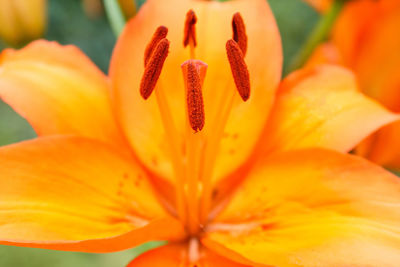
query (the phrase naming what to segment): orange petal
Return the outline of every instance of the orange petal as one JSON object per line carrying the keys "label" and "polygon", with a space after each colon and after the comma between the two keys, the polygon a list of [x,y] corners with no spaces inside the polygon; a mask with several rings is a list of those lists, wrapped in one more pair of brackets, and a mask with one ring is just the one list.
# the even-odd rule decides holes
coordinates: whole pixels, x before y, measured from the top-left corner
{"label": "orange petal", "polygon": [[309,149],[305,150],[285,152],[263,160],[257,165],[237,191],[224,211],[208,227],[203,243],[209,248],[223,255],[232,251],[240,254],[244,257],[257,263],[268,264],[276,266],[396,266],[400,259],[400,179],[381,168],[361,158],[323,149]]}
{"label": "orange petal", "polygon": [[122,138],[112,114],[108,93],[108,81],[104,74],[77,48],[73,46],[61,46],[57,43],[44,41],[37,41],[18,51],[7,49],[1,54],[0,65],[0,97],[20,114],[28,120],[39,135],[70,134],[75,134],[117,144],[123,144]]}
{"label": "orange petal", "polygon": [[[387,30],[378,26],[378,25],[387,23],[386,18],[392,14],[397,13],[400,7],[400,2],[396,0],[382,0],[377,1],[371,0],[359,0],[355,1],[349,1],[344,8],[335,24],[332,34],[332,40],[338,47],[347,63],[354,68],[354,63],[358,60],[360,53],[364,53],[368,57],[366,53],[368,50],[363,51],[365,46],[367,46],[371,43],[380,43],[379,39],[375,41],[377,32],[387,32]],[[391,49],[386,49],[379,51],[371,51],[372,54],[381,53],[387,53]],[[395,40],[399,38],[393,33],[391,41]],[[392,42],[390,42],[385,45],[392,46]],[[391,60],[390,58],[382,59],[383,60]],[[376,66],[371,61],[371,65]],[[395,43],[393,43],[393,47],[395,47]]]}
{"label": "orange petal", "polygon": [[[214,176],[220,177],[232,171],[246,159],[254,147],[266,120],[281,73],[282,55],[279,32],[267,2],[263,0],[246,0],[228,1],[224,3],[215,1],[173,0],[169,1],[159,0],[148,0],[136,17],[128,23],[118,42],[113,55],[110,72],[113,85],[114,98],[116,102],[117,112],[125,132],[142,162],[162,176],[172,178],[172,171],[169,147],[170,141],[162,123],[156,95],[152,95],[148,100],[144,101],[139,94],[140,76],[144,71],[143,60],[145,48],[150,41],[153,33],[158,26],[163,25],[169,28],[168,38],[171,42],[170,52],[166,61],[155,91],[163,91],[176,129],[174,136],[179,152],[185,150],[184,137],[187,118],[184,85],[180,65],[190,57],[190,48],[183,48],[184,27],[186,12],[190,9],[194,10],[198,18],[196,26],[197,40],[198,45],[195,50],[196,58],[208,64],[208,68],[203,88],[205,110],[204,143],[209,143],[219,132],[227,134],[222,143]],[[248,50],[245,60],[249,69],[252,89],[249,101],[243,102],[236,91],[225,49],[226,41],[232,38],[231,19],[236,12],[240,12],[245,22],[248,38]],[[233,108],[226,127],[220,131],[216,130],[223,121],[220,102],[233,96]],[[267,58],[267,61],[260,62],[260,58]],[[162,115],[166,116],[165,110],[161,110]]]}
{"label": "orange petal", "polygon": [[341,55],[338,49],[333,43],[328,42],[320,45],[315,49],[313,53],[308,60],[305,66],[306,67],[314,67],[319,65],[328,64],[336,64],[340,65],[343,64],[342,61]]}
{"label": "orange petal", "polygon": [[188,248],[187,244],[169,244],[164,246],[151,250],[142,254],[131,262],[127,267],[178,267],[190,267],[194,266],[201,267],[244,267],[249,265],[243,265],[230,260],[219,255],[205,248],[201,248],[201,253],[200,258],[197,262],[191,263],[188,256]]}
{"label": "orange petal", "polygon": [[385,167],[393,170],[400,171],[400,142],[399,138],[400,134],[400,123],[396,122],[387,126],[383,128],[363,142],[360,146],[358,146],[356,151],[358,155],[365,157],[374,162]]}
{"label": "orange petal", "polygon": [[[391,110],[395,112],[400,112],[400,68],[398,67],[400,63],[400,55],[397,50],[400,45],[400,38],[397,32],[400,25],[400,1],[365,1],[353,1],[347,5],[339,19],[333,33],[333,40],[344,56],[348,66],[352,67],[356,73],[360,82],[360,86],[364,93],[374,98]],[[388,126],[363,143],[362,147],[357,147],[357,153],[385,166],[398,169],[400,166],[400,155],[398,152],[400,145],[398,141],[399,127],[397,124]]]}
{"label": "orange petal", "polygon": [[348,151],[353,148],[366,137],[384,125],[399,119],[399,116],[389,112],[382,106],[361,94],[357,89],[354,75],[345,69],[337,66],[326,66],[317,66],[313,69],[304,69],[296,72],[289,76],[282,84],[263,138],[263,149],[270,152],[310,147],[323,147],[341,151]]}
{"label": "orange petal", "polygon": [[382,11],[383,15],[373,19],[374,23],[370,23],[369,27],[362,32],[363,36],[362,42],[359,46],[356,54],[357,58],[353,64],[354,69],[360,82],[360,86],[366,94],[376,99],[392,111],[400,112],[400,54],[398,49],[400,46],[400,37],[398,33],[400,26],[400,3],[397,7],[388,12]]}
{"label": "orange petal", "polygon": [[179,237],[182,230],[180,224],[168,216],[158,202],[144,171],[129,157],[121,154],[101,142],[79,137],[45,137],[0,148],[0,167],[1,171],[0,188],[0,244],[90,252],[108,252],[130,248],[148,240],[171,239]]}

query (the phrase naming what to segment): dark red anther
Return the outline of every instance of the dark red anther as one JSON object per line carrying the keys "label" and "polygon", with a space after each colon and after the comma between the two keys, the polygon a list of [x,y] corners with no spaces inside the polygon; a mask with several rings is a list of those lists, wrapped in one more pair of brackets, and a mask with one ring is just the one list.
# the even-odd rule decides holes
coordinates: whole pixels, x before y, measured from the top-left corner
{"label": "dark red anther", "polygon": [[190,125],[192,129],[196,132],[200,131],[203,129],[205,122],[205,116],[203,99],[202,92],[202,85],[207,65],[201,61],[195,60],[187,60],[182,66],[184,77],[186,90],[188,115]]}
{"label": "dark red anther", "polygon": [[170,43],[166,38],[159,41],[145,67],[145,70],[141,81],[140,88],[140,92],[143,98],[146,99],[150,96],[154,89],[161,73],[164,63],[167,57]]}
{"label": "dark red anther", "polygon": [[231,39],[231,40],[227,41],[226,46],[226,50],[232,73],[235,83],[237,89],[243,101],[247,101],[250,96],[250,81],[249,72],[246,64],[244,60],[244,56],[242,51],[237,42]]}
{"label": "dark red anther", "polygon": [[246,31],[244,21],[240,13],[238,12],[234,14],[232,21],[233,36],[233,40],[237,42],[244,56],[246,55],[248,38],[246,34]]}
{"label": "dark red anther", "polygon": [[158,43],[163,39],[167,37],[168,32],[168,28],[167,28],[164,26],[159,26],[153,35],[151,40],[147,46],[144,55],[144,66],[146,66],[151,57],[152,54]]}

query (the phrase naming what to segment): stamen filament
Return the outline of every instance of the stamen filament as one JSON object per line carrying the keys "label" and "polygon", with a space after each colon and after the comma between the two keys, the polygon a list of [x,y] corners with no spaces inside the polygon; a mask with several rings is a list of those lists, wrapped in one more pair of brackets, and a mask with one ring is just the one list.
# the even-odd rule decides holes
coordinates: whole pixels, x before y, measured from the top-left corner
{"label": "stamen filament", "polygon": [[187,151],[186,179],[187,185],[186,199],[188,206],[188,225],[189,231],[193,234],[197,234],[200,227],[199,210],[199,186],[201,150],[203,137],[201,132],[197,133],[193,133],[191,128],[187,127],[186,131]]}
{"label": "stamen filament", "polygon": [[233,84],[229,82],[226,92],[227,92],[226,97],[222,99],[223,103],[220,104],[216,114],[215,119],[211,123],[210,129],[213,129],[213,133],[209,139],[205,151],[205,156],[206,160],[204,164],[202,179],[203,187],[203,192],[201,202],[201,209],[200,214],[201,222],[207,222],[210,209],[211,209],[213,191],[212,178],[217,156],[220,148],[220,143],[222,139],[224,132],[225,127],[232,109],[235,97],[235,91],[231,89],[233,86]]}
{"label": "stamen filament", "polygon": [[[176,129],[166,96],[164,95],[164,91],[161,85],[161,81],[159,81],[156,92],[156,97],[161,119],[169,142],[173,168],[175,174],[177,187],[176,185],[176,210],[178,217],[184,222],[186,218],[185,194],[182,186],[178,186],[184,183],[184,168],[180,151],[180,146],[177,141],[178,132]],[[169,41],[165,38],[168,33],[168,28],[160,25],[155,31],[150,42],[147,46],[144,55],[144,62],[145,70],[140,87],[140,92],[143,98],[147,99],[155,88],[161,72],[164,63],[168,54],[169,45]]]}
{"label": "stamen filament", "polygon": [[183,172],[184,168],[183,163],[180,159],[183,157],[179,152],[179,148],[181,147],[177,141],[178,132],[175,126],[171,112],[163,89],[160,83],[156,89],[156,96],[161,118],[167,137],[170,142],[171,155],[173,167],[176,179],[175,183],[179,186],[176,186],[176,204],[178,216],[184,221],[187,220],[184,193],[183,187],[181,186],[184,182],[184,174]]}

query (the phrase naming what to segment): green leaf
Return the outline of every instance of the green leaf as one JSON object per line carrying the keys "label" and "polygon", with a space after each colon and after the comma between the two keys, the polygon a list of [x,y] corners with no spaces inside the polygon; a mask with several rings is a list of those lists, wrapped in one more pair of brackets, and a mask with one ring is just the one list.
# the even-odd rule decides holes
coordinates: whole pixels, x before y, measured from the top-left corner
{"label": "green leaf", "polygon": [[332,3],[331,9],[323,15],[315,26],[307,39],[291,62],[288,71],[293,71],[297,69],[302,67],[307,61],[319,44],[326,40],[326,39],[330,33],[332,28],[344,5],[345,1],[341,0],[337,0]]}
{"label": "green leaf", "polygon": [[109,62],[116,38],[111,29],[105,16],[91,19],[84,12],[81,0],[70,0],[66,1],[54,0],[50,0],[48,9],[49,11],[49,17],[48,30],[45,39],[57,41],[62,44],[73,44],[82,49],[105,73],[108,69]]}
{"label": "green leaf", "polygon": [[287,71],[289,64],[301,46],[306,40],[319,18],[319,14],[312,8],[301,0],[270,0],[268,1],[275,16],[281,35],[284,54],[284,73],[287,73]]}
{"label": "green leaf", "polygon": [[0,146],[9,144],[17,142],[23,140],[30,139],[36,136],[31,126],[22,118],[18,115],[6,104],[0,100]]}
{"label": "green leaf", "polygon": [[391,172],[400,177],[400,171],[395,171],[391,170]]}
{"label": "green leaf", "polygon": [[121,252],[102,254],[94,254],[45,250],[41,249],[27,248],[0,246],[0,266],[37,267],[49,266],[54,267],[71,267],[75,266],[84,267],[111,267],[109,266],[121,267],[125,266],[136,257],[147,250],[160,246],[164,242],[149,242],[136,248]]}

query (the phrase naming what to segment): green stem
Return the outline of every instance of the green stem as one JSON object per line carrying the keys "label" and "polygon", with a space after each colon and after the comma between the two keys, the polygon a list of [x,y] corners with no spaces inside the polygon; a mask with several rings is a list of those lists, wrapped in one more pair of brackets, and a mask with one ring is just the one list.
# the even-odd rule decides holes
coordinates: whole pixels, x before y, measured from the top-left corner
{"label": "green stem", "polygon": [[126,21],[123,13],[119,4],[118,0],[103,0],[106,13],[112,29],[117,38],[118,37],[125,25]]}
{"label": "green stem", "polygon": [[325,41],[330,33],[332,28],[346,1],[344,0],[335,0],[332,5],[330,9],[326,14],[322,16],[299,51],[295,56],[289,66],[288,71],[289,73],[303,66],[312,54],[315,49],[321,42]]}

